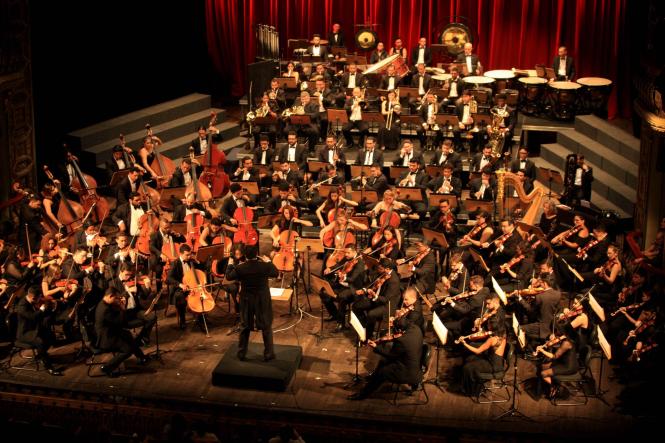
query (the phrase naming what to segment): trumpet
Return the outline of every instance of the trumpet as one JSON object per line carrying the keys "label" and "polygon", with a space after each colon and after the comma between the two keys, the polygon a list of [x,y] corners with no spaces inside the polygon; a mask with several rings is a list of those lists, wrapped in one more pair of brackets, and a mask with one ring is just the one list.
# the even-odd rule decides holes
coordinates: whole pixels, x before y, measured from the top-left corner
{"label": "trumpet", "polygon": [[439,131],[440,128],[436,121],[436,116],[438,112],[438,97],[434,94],[434,101],[432,104],[432,108],[429,108],[429,103],[426,104],[428,107],[427,121],[423,125],[425,130],[431,129],[433,131]]}

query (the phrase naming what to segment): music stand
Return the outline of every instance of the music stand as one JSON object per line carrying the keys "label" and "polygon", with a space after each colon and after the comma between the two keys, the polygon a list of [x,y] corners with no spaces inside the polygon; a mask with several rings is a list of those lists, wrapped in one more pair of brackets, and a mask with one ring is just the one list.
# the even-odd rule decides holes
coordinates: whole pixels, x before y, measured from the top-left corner
{"label": "music stand", "polygon": [[548,80],[555,79],[556,77],[555,73],[553,68],[547,67],[545,67],[545,75]]}
{"label": "music stand", "polygon": [[172,187],[168,188],[163,188],[160,195],[160,199],[159,206],[165,209],[174,210],[172,202],[173,198],[178,201],[184,200],[186,192],[187,187]]}
{"label": "music stand", "polygon": [[448,127],[448,130],[451,131],[458,127],[459,123],[459,119],[456,115],[448,114],[437,114],[435,118],[436,123],[444,127]]}
{"label": "music stand", "polygon": [[330,48],[333,55],[334,56],[344,57],[347,53],[347,48],[342,46],[334,46]]}
{"label": "music stand", "polygon": [[262,126],[260,125],[266,126],[275,125],[277,122],[277,118],[270,116],[267,116],[263,117],[256,117],[253,123],[253,125],[258,126]]}
{"label": "music stand", "polygon": [[485,211],[489,213],[493,213],[494,206],[494,202],[490,201],[478,200],[469,198],[464,201],[464,205],[468,213],[474,212],[479,210],[481,211]]}
{"label": "music stand", "polygon": [[363,256],[363,260],[365,263],[368,270],[372,270],[373,269],[378,265],[379,262],[380,261],[368,255],[364,254],[362,254]]}
{"label": "music stand", "polygon": [[318,186],[318,192],[321,197],[325,198],[333,191],[338,191],[340,185],[322,184]]}
{"label": "music stand", "polygon": [[215,245],[203,246],[199,247],[196,253],[196,260],[202,263],[207,262],[208,258],[219,258],[223,257],[225,244],[213,244]]}
{"label": "music stand", "polygon": [[[412,98],[416,98],[420,97],[420,96],[418,92],[418,88],[406,87],[399,87],[399,97],[400,99],[405,98],[408,100]],[[403,118],[405,116],[402,116],[402,120]]]}
{"label": "music stand", "polygon": [[[394,180],[398,180],[402,174],[404,172],[409,170],[409,166],[398,166],[394,165],[389,168],[389,177]],[[400,159],[396,158],[396,161]]]}
{"label": "music stand", "polygon": [[471,248],[469,250],[470,254],[475,262],[479,263],[481,267],[485,272],[489,273],[490,269],[481,255],[475,249]]}
{"label": "music stand", "polygon": [[362,116],[361,120],[368,123],[369,127],[372,128],[372,124],[374,123],[378,126],[385,124],[385,120],[383,116],[380,112],[362,112]]}
{"label": "music stand", "polygon": [[309,115],[291,115],[290,118],[290,122],[291,124],[299,126],[304,125],[308,125],[311,123],[311,119]]}
{"label": "music stand", "polygon": [[360,165],[350,165],[351,175],[353,177],[367,176],[369,175],[371,166],[369,165],[362,165],[358,164]]}
{"label": "music stand", "polygon": [[414,187],[395,187],[395,193],[397,197],[401,200],[418,201],[422,201],[422,189]]}
{"label": "music stand", "polygon": [[[493,419],[496,420],[500,420],[507,417],[517,417],[528,421],[532,421],[534,420],[519,411],[516,406],[517,380],[517,369],[518,353],[513,351],[513,386],[512,403],[510,408]],[[512,323],[517,342],[522,350],[524,350],[526,343],[525,333],[520,326],[515,314],[513,312],[512,319]]]}
{"label": "music stand", "polygon": [[361,190],[353,190],[351,193],[352,200],[361,203],[373,203],[378,202],[378,195],[377,191],[371,190],[359,189]]}
{"label": "music stand", "polygon": [[326,167],[326,166],[330,163],[321,161],[315,160],[308,160],[307,163],[307,168],[309,172],[320,172],[324,171]]}
{"label": "music stand", "polygon": [[428,198],[430,207],[438,207],[441,201],[447,201],[451,209],[457,208],[458,204],[458,199],[455,194],[451,194],[431,193]]}
{"label": "music stand", "polygon": [[129,174],[130,170],[131,169],[127,168],[122,170],[114,172],[111,178],[109,185],[109,187],[113,187],[115,186],[121,181]]}
{"label": "music stand", "polygon": [[346,110],[342,109],[327,109],[327,114],[328,122],[332,123],[334,122],[337,132],[337,136],[339,136],[339,131],[340,126],[344,125],[349,122],[348,117]]}
{"label": "music stand", "polygon": [[278,83],[278,87],[282,89],[296,89],[296,81],[295,77],[277,77],[272,79]]}
{"label": "music stand", "polygon": [[271,300],[276,301],[284,301],[289,302],[293,293],[293,289],[289,288],[275,288],[271,287],[270,290]]}
{"label": "music stand", "polygon": [[492,118],[491,116],[483,114],[481,114],[475,113],[477,114],[472,114],[473,122],[474,122],[474,126],[487,126],[491,124]]}
{"label": "music stand", "polygon": [[433,311],[432,314],[432,326],[437,338],[436,355],[436,367],[435,376],[431,379],[424,382],[426,384],[431,384],[437,387],[442,393],[445,392],[443,385],[439,382],[439,362],[440,348],[446,344],[448,339],[448,330],[442,322],[439,317],[437,313]]}
{"label": "music stand", "polygon": [[366,328],[362,324],[353,311],[351,311],[350,324],[356,333],[358,338],[357,340],[356,347],[355,374],[350,383],[345,387],[350,387],[355,385],[361,381],[358,370],[359,370],[359,349],[362,343],[367,341],[367,335]]}
{"label": "music stand", "polygon": [[603,333],[600,327],[600,325],[596,325],[597,330],[597,334],[599,345],[603,353],[600,357],[600,363],[598,381],[596,391],[593,397],[596,398],[604,403],[608,406],[610,406],[608,402],[604,398],[604,394],[608,392],[608,390],[602,390],[601,386],[602,380],[604,355],[609,362],[612,357],[612,353],[611,346],[608,342]]}
{"label": "music stand", "polygon": [[552,183],[555,183],[560,186],[563,186],[563,178],[560,172],[556,170],[542,167],[538,167],[538,180],[544,183],[548,183],[548,192],[547,196],[551,198],[552,192]]}
{"label": "music stand", "polygon": [[435,178],[442,175],[443,169],[443,165],[440,166],[436,165],[427,165],[425,169],[426,172],[430,177]]}
{"label": "music stand", "polygon": [[[311,284],[311,290],[315,293],[321,295],[322,293],[327,295],[332,298],[336,299],[337,297],[329,282],[318,276],[310,274]],[[319,332],[314,334],[317,338],[317,345],[322,340],[329,337],[324,335],[324,304],[321,302],[320,328]]]}
{"label": "music stand", "polygon": [[438,232],[434,230],[428,228],[422,227],[422,231],[424,239],[431,244],[435,241],[443,248],[445,249],[449,248],[449,243],[448,243],[444,233]]}
{"label": "music stand", "polygon": [[306,294],[309,306],[311,313],[311,305],[309,299],[309,291],[311,291],[311,278],[312,274],[311,267],[311,258],[310,253],[320,253],[324,252],[323,242],[318,238],[312,238],[300,237],[296,245],[296,252],[304,252],[306,253],[308,281]]}
{"label": "music stand", "polygon": [[242,186],[242,190],[245,191],[251,195],[260,195],[258,183],[253,181],[245,181],[243,182],[236,182],[238,183]]}

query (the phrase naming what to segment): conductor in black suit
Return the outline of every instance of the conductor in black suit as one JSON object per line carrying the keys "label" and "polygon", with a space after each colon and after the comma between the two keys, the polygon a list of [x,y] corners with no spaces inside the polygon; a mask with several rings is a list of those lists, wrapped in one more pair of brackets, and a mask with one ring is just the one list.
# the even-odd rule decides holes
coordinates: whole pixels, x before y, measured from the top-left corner
{"label": "conductor in black suit", "polygon": [[240,264],[227,273],[228,280],[237,280],[241,283],[240,300],[240,310],[242,325],[240,333],[237,356],[241,360],[245,360],[248,347],[250,333],[255,326],[262,331],[264,346],[264,360],[268,361],[275,358],[273,342],[272,323],[273,315],[269,283],[268,279],[278,277],[277,268],[269,261],[257,258],[258,247],[248,247],[246,253],[246,261]]}
{"label": "conductor in black suit", "polygon": [[554,58],[552,66],[554,71],[556,81],[571,81],[575,74],[574,62],[572,57],[568,56],[567,52],[567,48],[565,46],[561,46],[558,50],[558,55]]}

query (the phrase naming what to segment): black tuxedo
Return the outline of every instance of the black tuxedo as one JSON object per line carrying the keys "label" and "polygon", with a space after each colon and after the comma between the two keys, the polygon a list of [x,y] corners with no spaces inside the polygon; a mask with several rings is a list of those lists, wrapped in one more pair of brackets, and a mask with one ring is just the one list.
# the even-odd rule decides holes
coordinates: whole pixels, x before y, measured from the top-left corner
{"label": "black tuxedo", "polygon": [[272,89],[267,89],[266,92],[268,94],[271,92],[275,92],[276,102],[277,100],[278,107],[280,110],[285,109],[286,105],[286,99],[284,90],[281,88],[277,88],[277,89],[273,91]]}
{"label": "black tuxedo", "polygon": [[[179,167],[174,170],[174,171],[168,183],[168,187],[181,187],[185,186],[185,177],[182,169]],[[197,165],[192,165],[192,169],[189,170],[190,180],[193,180],[193,168],[196,167],[197,177],[201,176],[200,175],[200,169]]]}
{"label": "black tuxedo", "polygon": [[[414,149],[409,159],[409,163],[411,161],[418,161],[421,166],[424,166],[425,163],[422,155],[420,151]],[[408,166],[408,163],[405,165],[403,163],[404,158],[401,153],[401,150],[397,158],[394,160],[393,165],[397,166]]]}
{"label": "black tuxedo", "polygon": [[[449,96],[447,97],[447,101],[454,100],[455,100],[460,97],[461,97],[462,93],[463,93],[464,87],[462,80],[460,76],[459,76],[455,79],[450,78],[446,82],[446,84],[449,92]],[[457,94],[456,96],[450,96],[450,92],[452,88],[452,87],[453,82],[456,86],[456,90]]]}
{"label": "black tuxedo", "polygon": [[[122,221],[124,224],[126,233],[130,235],[131,221],[131,202],[127,202],[118,206],[112,217],[113,222],[117,225]],[[140,206],[144,212],[148,212],[147,204],[141,204]]]}
{"label": "black tuxedo", "polygon": [[[318,161],[323,162],[329,162],[330,152],[334,152],[334,150],[330,150],[327,146],[323,146],[318,152]],[[344,151],[337,149],[338,161],[334,164],[338,169],[343,168],[346,164],[346,159]]]}
{"label": "black tuxedo", "polygon": [[415,268],[414,273],[416,280],[415,286],[421,294],[432,294],[435,292],[436,278],[436,263],[435,254],[432,249],[419,263]]}
{"label": "black tuxedo", "polygon": [[[477,73],[479,62],[479,57],[475,54],[470,54],[472,71],[467,74],[469,76],[473,76],[478,75]],[[458,54],[456,59],[456,63],[463,64],[466,68],[466,56],[463,52]],[[461,74],[463,73],[463,69],[460,73]],[[461,96],[461,90],[460,93]]]}
{"label": "black tuxedo", "polygon": [[[490,186],[485,188],[484,192],[480,199],[486,201],[493,201],[496,194],[496,182],[492,177],[490,180]],[[482,185],[482,181],[481,177],[477,177],[479,178],[474,179],[469,182],[470,191],[470,197],[474,199],[476,198],[475,193],[479,191]]]}
{"label": "black tuxedo", "polygon": [[[389,86],[389,82],[390,76],[386,75],[384,75],[383,77],[382,75],[381,86],[380,84],[381,89],[388,89],[390,85]],[[401,78],[397,75],[392,76],[394,79],[394,88],[398,88],[401,84]]]}
{"label": "black tuxedo", "polygon": [[48,359],[47,350],[55,342],[55,337],[49,325],[53,312],[49,310],[42,311],[29,302],[26,297],[21,297],[16,304],[17,324],[16,337],[16,341],[35,346],[38,356],[48,364]]}
{"label": "black tuxedo", "polygon": [[371,53],[369,61],[370,64],[374,64],[387,58],[388,56],[388,52],[384,50],[380,55],[376,50]]}
{"label": "black tuxedo", "polygon": [[345,124],[343,128],[343,134],[347,144],[347,148],[350,148],[353,144],[351,129],[355,128],[359,130],[359,146],[364,146],[364,142],[369,132],[369,127],[368,123],[362,120],[362,114],[367,108],[367,104],[363,105],[362,103],[359,105],[361,110],[361,120],[351,120],[353,113],[353,108],[354,98],[351,97],[345,101],[344,108],[347,112],[349,119],[348,123]]}
{"label": "black tuxedo", "polygon": [[[201,149],[201,138],[197,136],[191,143],[190,146],[194,148],[194,152],[195,156],[198,156],[202,154]],[[207,134],[205,138],[207,145],[206,153],[211,149],[212,145],[212,138],[210,134]]]}
{"label": "black tuxedo", "polygon": [[[452,187],[452,191],[450,193],[455,195],[459,198],[461,195],[462,188],[462,184],[461,179],[451,176],[449,180]],[[441,187],[443,185],[444,179],[443,175],[434,178],[427,183],[427,188],[436,193]]]}
{"label": "black tuxedo", "polygon": [[145,357],[130,332],[123,327],[125,323],[125,312],[118,307],[108,304],[102,300],[98,304],[95,311],[95,328],[97,336],[97,347],[106,351],[113,351],[117,353],[109,362],[104,365],[106,370],[110,372],[114,371],[121,363],[133,354],[140,360],[144,359]]}
{"label": "black tuxedo", "polygon": [[[575,72],[574,61],[571,56],[566,56],[566,76],[569,81],[575,76]],[[560,76],[558,72],[560,65],[560,58],[558,55],[554,57],[552,65],[554,72],[555,78],[558,80],[564,80],[564,77]]]}
{"label": "black tuxedo", "polygon": [[[259,146],[258,148],[254,150],[253,163],[256,165],[260,165],[263,153],[263,151]],[[266,151],[265,160],[265,165],[270,166],[272,165],[272,162],[274,153],[272,148],[268,148]]]}
{"label": "black tuxedo", "polygon": [[445,155],[445,159],[442,160],[442,155],[441,151],[436,151],[431,160],[430,164],[434,165],[441,166],[448,164],[452,165],[453,169],[453,174],[457,176],[462,173],[462,164],[461,155],[455,152],[451,153]]}
{"label": "black tuxedo", "polygon": [[134,165],[131,163],[126,163],[124,156],[120,160],[122,163],[122,169],[115,158],[110,159],[105,162],[107,174],[109,182],[112,178],[114,173],[126,170],[132,167]]}
{"label": "black tuxedo", "polygon": [[[328,51],[327,46],[323,45],[319,45],[319,55],[323,60],[327,59],[328,55]],[[307,54],[312,55],[314,54],[314,45],[310,45],[307,49]]]}
{"label": "black tuxedo", "polygon": [[[297,163],[300,170],[305,170],[306,163],[307,159],[307,151],[304,146],[300,144],[296,144],[295,148],[294,157],[295,163]],[[289,145],[287,144],[281,148],[279,155],[279,161],[288,161]]]}
{"label": "black tuxedo", "polygon": [[527,309],[536,312],[537,322],[526,324],[522,326],[527,337],[539,340],[547,340],[552,330],[552,324],[555,315],[559,308],[559,304],[561,299],[561,293],[553,289],[549,289],[537,295],[531,300],[525,301],[523,303]]}
{"label": "black tuxedo", "polygon": [[[221,207],[221,211],[225,216],[229,218],[233,218],[235,210],[238,209],[238,206],[235,199],[233,195],[229,195],[229,197],[224,199]],[[250,201],[243,200],[248,207],[252,205],[252,199],[250,195]]]}
{"label": "black tuxedo", "polygon": [[[344,34],[342,30],[338,31],[340,32],[336,33],[330,32],[328,35],[328,45],[331,47],[344,47],[345,45]],[[335,36],[337,36],[337,40],[335,40]]]}
{"label": "black tuxedo", "polygon": [[532,180],[536,180],[536,174],[537,170],[534,162],[527,158],[525,162],[525,166],[526,167],[522,168],[519,159],[513,160],[510,165],[511,172],[516,174],[519,170],[523,169],[525,173],[526,177]]}
{"label": "black tuxedo", "polygon": [[[476,153],[472,158],[470,165],[470,171],[475,172],[481,172],[480,166],[483,158],[483,153]],[[496,162],[494,157],[490,156],[489,161],[485,166],[485,168],[489,168],[492,172],[496,170]]]}
{"label": "black tuxedo", "polygon": [[129,201],[131,193],[140,190],[141,186],[141,177],[136,181],[133,190],[129,177],[124,177],[116,186],[116,191],[117,205],[120,205]]}
{"label": "black tuxedo", "polygon": [[387,312],[389,301],[391,311],[388,315],[393,315],[398,306],[401,294],[400,287],[400,280],[397,271],[393,270],[390,277],[381,287],[375,299],[373,299],[368,295],[361,295],[359,299],[353,304],[352,310],[361,321],[365,324],[367,331],[367,337],[372,337],[376,324]]}
{"label": "black tuxedo", "polygon": [[[387,179],[382,173],[379,177],[367,176],[367,180],[364,189],[376,191],[379,199],[383,194],[389,187]],[[352,182],[353,189],[362,189],[361,180],[355,180],[355,178]]]}
{"label": "black tuxedo", "polygon": [[[423,83],[423,89],[426,93],[429,90],[431,81],[431,77],[429,74],[425,73],[423,75],[422,73]],[[421,74],[420,74],[416,72],[413,76],[411,82],[411,87],[415,88],[419,88],[419,79],[421,78]]]}
{"label": "black tuxedo", "polygon": [[231,179],[234,182],[240,182],[247,181],[258,182],[259,180],[259,171],[256,167],[252,167],[249,171],[249,175],[247,179],[243,179],[244,175],[245,175],[244,170],[240,170],[242,171],[240,173],[236,175],[237,170],[233,175]]}
{"label": "black tuxedo", "polygon": [[[355,86],[357,87],[361,87],[364,78],[363,74],[357,71],[355,75],[356,79],[355,80]],[[342,76],[342,86],[344,89],[348,88],[348,85],[350,74],[349,72],[345,72]]]}
{"label": "black tuxedo", "polygon": [[[164,264],[161,259],[162,248],[164,241],[161,231],[158,228],[157,231],[151,234],[149,241],[150,256],[149,263],[150,267],[159,278],[157,280],[157,287],[158,293],[161,288],[162,282],[161,276],[163,271]],[[178,252],[178,247],[175,243],[181,242],[185,242],[186,238],[182,235],[174,233],[171,237],[174,242],[174,247],[176,255]]]}
{"label": "black tuxedo", "polygon": [[[384,160],[383,156],[383,152],[374,148],[372,157],[372,161],[370,165],[377,164],[383,167]],[[357,156],[355,165],[365,165],[365,161],[367,152],[364,148],[359,150]]]}
{"label": "black tuxedo", "polygon": [[[423,57],[425,65],[427,66],[431,64],[432,60],[431,48],[429,47],[425,47]],[[412,49],[411,54],[411,65],[415,66],[417,63],[420,48],[421,47],[417,46]]]}
{"label": "black tuxedo", "polygon": [[[182,328],[185,322],[185,317],[187,302],[187,293],[181,289],[179,285],[183,282],[183,278],[185,274],[185,270],[183,265],[183,261],[179,257],[171,263],[171,267],[167,277],[167,282],[170,288],[169,295],[171,299],[174,303],[178,312],[179,316],[180,327]],[[191,259],[188,264],[191,269],[205,270],[203,263],[198,263]]]}

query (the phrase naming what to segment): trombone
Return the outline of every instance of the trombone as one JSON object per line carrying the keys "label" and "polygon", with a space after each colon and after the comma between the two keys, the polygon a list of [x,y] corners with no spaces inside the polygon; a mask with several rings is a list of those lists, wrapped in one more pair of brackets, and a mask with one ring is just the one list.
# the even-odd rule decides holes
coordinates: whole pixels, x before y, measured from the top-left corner
{"label": "trombone", "polygon": [[[401,106],[398,100],[398,103],[393,105],[393,103],[386,98],[386,105],[388,108],[388,113],[386,121],[386,125],[385,128],[390,131],[395,120],[394,114],[397,113],[398,115],[397,122],[399,119],[399,115],[401,111]],[[399,101],[399,89],[397,88],[394,90],[396,95]]]}

